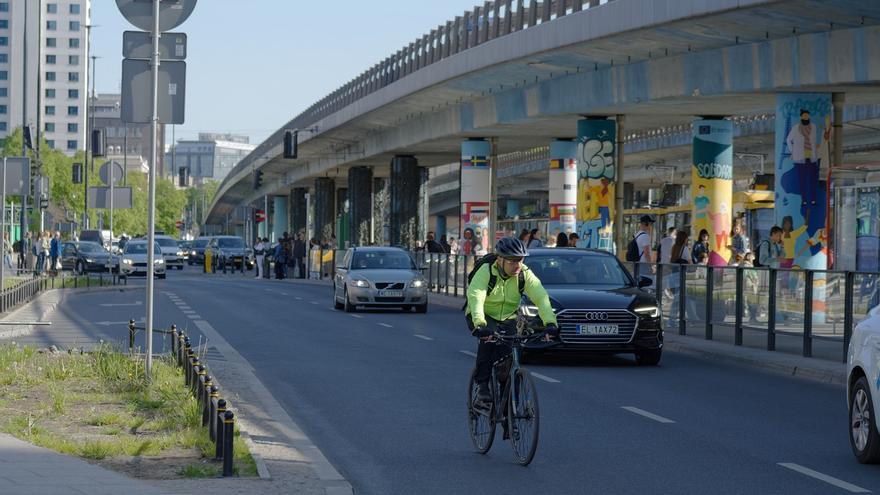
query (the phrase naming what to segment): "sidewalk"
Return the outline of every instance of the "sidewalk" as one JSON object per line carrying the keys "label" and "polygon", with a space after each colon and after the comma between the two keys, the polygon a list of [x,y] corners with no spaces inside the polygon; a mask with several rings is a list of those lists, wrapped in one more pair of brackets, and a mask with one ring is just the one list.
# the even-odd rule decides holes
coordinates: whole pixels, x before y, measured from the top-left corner
{"label": "sidewalk", "polygon": [[37,447],[8,435],[0,433],[0,492],[12,495],[60,495],[77,494],[100,495],[117,495],[121,493],[128,495],[150,495],[178,493],[161,489],[146,482],[132,479],[74,457],[59,454],[47,449]]}
{"label": "sidewalk", "polygon": [[[846,365],[841,362],[818,358],[807,358],[794,354],[751,347],[737,346],[722,340],[707,340],[699,335],[680,336],[673,330],[666,330],[664,334],[666,351],[685,354],[706,360],[750,368],[772,373],[786,375],[832,385],[846,387]],[[430,303],[460,310],[463,302],[462,298],[440,294],[430,293],[429,298]],[[317,280],[287,279],[281,282],[315,285],[330,285],[330,280]]]}

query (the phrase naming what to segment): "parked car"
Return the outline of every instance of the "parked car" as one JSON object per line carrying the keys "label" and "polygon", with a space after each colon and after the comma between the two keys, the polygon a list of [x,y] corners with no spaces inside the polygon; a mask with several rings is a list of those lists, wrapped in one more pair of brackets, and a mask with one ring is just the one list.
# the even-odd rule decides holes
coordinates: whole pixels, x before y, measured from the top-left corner
{"label": "parked car", "polygon": [[111,257],[110,253],[97,243],[80,241],[78,242],[66,242],[62,244],[61,253],[61,260],[62,270],[71,270],[78,274],[82,274],[88,272],[106,272],[110,269]]}
{"label": "parked car", "polygon": [[[147,275],[148,249],[148,245],[146,240],[130,240],[126,245],[123,253],[120,259],[120,275],[126,277],[130,275]],[[154,265],[154,274],[161,279],[166,279],[166,271],[164,258],[160,247],[158,243],[154,243],[154,255],[152,261]]]}
{"label": "parked car", "polygon": [[859,323],[853,330],[847,353],[847,373],[848,381],[847,394],[849,417],[850,445],[855,456],[860,463],[871,464],[880,463],[880,423],[877,418],[876,411],[880,410],[880,306],[876,306],[869,312],[868,317]]}
{"label": "parked car", "polygon": [[200,237],[192,241],[189,256],[187,260],[188,264],[192,265],[195,264],[204,264],[204,252],[206,248],[211,240],[211,237]]}
{"label": "parked car", "polygon": [[400,307],[406,310],[414,309],[421,314],[427,312],[427,282],[408,253],[400,248],[388,247],[355,247],[347,250],[338,266],[333,286],[334,304],[335,308],[351,312],[358,306],[381,307]]}
{"label": "parked car", "polygon": [[96,243],[103,247],[106,250],[110,251],[113,237],[110,230],[81,230],[79,237],[79,241],[84,241]]}
{"label": "parked car", "polygon": [[219,269],[225,265],[234,269],[240,269],[243,259],[248,270],[253,269],[255,261],[252,250],[247,247],[243,238],[236,236],[230,236],[222,235],[212,237],[206,249],[210,249],[213,257],[217,260],[216,265]]}
{"label": "parked car", "polygon": [[[660,308],[654,295],[642,289],[650,284],[650,280],[644,277],[636,281],[614,255],[604,251],[590,250],[569,250],[540,248],[531,250],[525,264],[538,277],[549,294],[559,324],[561,344],[538,351],[534,349],[524,354],[529,355],[539,352],[555,353],[568,351],[613,354],[633,353],[639,365],[657,365],[662,357],[663,337]],[[538,318],[538,308],[524,295],[521,315],[528,319]]]}
{"label": "parked car", "polygon": [[166,269],[176,268],[179,270],[183,270],[184,257],[183,259],[184,254],[178,245],[178,241],[169,236],[161,235],[155,235],[155,242],[160,246],[165,262]]}

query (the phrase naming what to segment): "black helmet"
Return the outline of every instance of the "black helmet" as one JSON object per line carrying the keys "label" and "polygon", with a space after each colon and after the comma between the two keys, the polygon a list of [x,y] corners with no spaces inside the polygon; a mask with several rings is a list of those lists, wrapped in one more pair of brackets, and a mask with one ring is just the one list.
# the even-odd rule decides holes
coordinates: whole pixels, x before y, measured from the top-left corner
{"label": "black helmet", "polygon": [[494,250],[496,255],[503,257],[525,257],[529,255],[528,251],[524,243],[516,237],[504,237],[497,242]]}

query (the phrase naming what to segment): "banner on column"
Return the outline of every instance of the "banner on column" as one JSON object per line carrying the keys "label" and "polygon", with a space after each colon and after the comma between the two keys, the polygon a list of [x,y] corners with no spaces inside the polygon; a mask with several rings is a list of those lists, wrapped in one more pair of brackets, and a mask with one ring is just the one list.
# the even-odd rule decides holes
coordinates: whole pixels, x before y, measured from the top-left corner
{"label": "banner on column", "polygon": [[693,166],[692,170],[693,224],[694,234],[697,238],[702,230],[706,230],[709,236],[709,255],[708,264],[712,266],[723,266],[729,263],[732,232],[732,161],[733,157],[732,140],[732,122],[725,120],[698,120],[693,123]]}
{"label": "banner on column", "polygon": [[606,119],[585,119],[578,122],[577,174],[577,205],[576,209],[577,229],[580,239],[576,246],[582,247],[612,250],[613,213],[616,179],[615,153],[616,121]]}
{"label": "banner on column", "polygon": [[561,232],[568,234],[575,231],[577,227],[576,215],[577,211],[577,192],[578,174],[576,157],[578,144],[574,141],[557,140],[550,143],[549,196],[550,220],[548,234],[549,238],[554,238]]}
{"label": "banner on column", "polygon": [[460,244],[462,254],[482,254],[488,252],[490,239],[489,233],[490,173],[488,157],[490,153],[490,142],[483,140],[470,140],[462,142],[462,152],[460,166],[460,191],[462,238]]}

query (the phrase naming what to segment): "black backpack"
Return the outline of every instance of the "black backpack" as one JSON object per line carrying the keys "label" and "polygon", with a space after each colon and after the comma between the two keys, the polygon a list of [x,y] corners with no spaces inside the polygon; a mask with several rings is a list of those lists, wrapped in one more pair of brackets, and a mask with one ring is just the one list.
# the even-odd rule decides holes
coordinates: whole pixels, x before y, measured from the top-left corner
{"label": "black backpack", "polygon": [[[468,286],[480,268],[484,265],[488,264],[490,265],[496,261],[498,257],[493,253],[489,253],[477,259],[474,266],[467,276]],[[486,290],[487,294],[492,292],[497,283],[497,275],[491,272],[491,265],[490,268],[490,275]],[[524,271],[521,270],[518,277],[518,290],[521,296],[524,291],[525,283]],[[463,312],[467,307],[467,299],[462,308]]]}
{"label": "black backpack", "polygon": [[768,255],[769,253],[770,243],[766,238],[759,243],[754,256],[753,263],[753,267],[759,267],[766,266],[761,263],[760,258],[760,250],[762,245],[767,244],[768,248]]}
{"label": "black backpack", "polygon": [[639,236],[643,234],[647,235],[647,233],[643,231],[639,231],[630,241],[627,247],[626,257],[626,261],[631,262],[636,262],[640,261],[641,257],[641,253],[638,246],[637,240]]}

